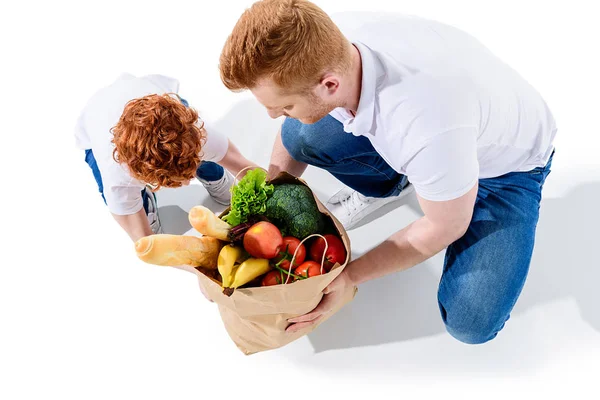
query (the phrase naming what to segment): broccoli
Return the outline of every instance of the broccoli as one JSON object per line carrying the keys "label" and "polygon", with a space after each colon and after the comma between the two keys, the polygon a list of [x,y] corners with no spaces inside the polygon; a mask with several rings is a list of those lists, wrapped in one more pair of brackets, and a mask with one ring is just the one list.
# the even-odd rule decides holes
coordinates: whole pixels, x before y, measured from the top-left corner
{"label": "broccoli", "polygon": [[280,229],[284,236],[293,236],[302,240],[306,237],[312,234],[321,232],[325,225],[323,216],[319,210],[317,205],[311,192],[306,186],[298,184],[283,184],[275,186],[273,193],[266,203],[266,209],[265,216],[274,222]]}

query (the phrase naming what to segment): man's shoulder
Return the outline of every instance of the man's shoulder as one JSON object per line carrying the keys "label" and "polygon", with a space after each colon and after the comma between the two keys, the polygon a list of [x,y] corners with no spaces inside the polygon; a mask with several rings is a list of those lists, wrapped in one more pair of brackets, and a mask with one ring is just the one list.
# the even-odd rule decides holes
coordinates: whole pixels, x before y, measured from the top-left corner
{"label": "man's shoulder", "polygon": [[442,74],[437,74],[424,71],[420,71],[410,74],[406,74],[396,77],[396,79],[391,79],[392,73],[388,70],[385,79],[380,82],[378,93],[379,97],[395,103],[426,104],[440,104],[454,103],[469,97],[468,95],[474,91],[473,83],[464,74],[447,72]]}
{"label": "man's shoulder", "polygon": [[424,24],[428,25],[434,22],[418,16],[409,14],[405,14],[394,12],[361,11],[359,12],[340,12],[329,14],[332,20],[345,35],[350,35],[354,34],[367,33],[373,30],[374,28],[378,29],[401,28],[405,25]]}
{"label": "man's shoulder", "polygon": [[436,132],[442,132],[457,126],[477,125],[478,115],[478,105],[473,87],[462,76],[437,76],[423,73],[407,77],[396,84],[385,87],[378,93],[379,108],[386,121],[393,126],[409,128],[411,132],[426,136]]}

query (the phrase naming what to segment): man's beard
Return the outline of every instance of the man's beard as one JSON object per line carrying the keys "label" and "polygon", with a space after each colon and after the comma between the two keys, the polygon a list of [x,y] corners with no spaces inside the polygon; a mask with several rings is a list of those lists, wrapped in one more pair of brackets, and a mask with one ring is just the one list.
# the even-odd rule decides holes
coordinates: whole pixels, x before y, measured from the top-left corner
{"label": "man's beard", "polygon": [[314,95],[310,95],[310,103],[312,104],[311,111],[309,115],[298,120],[304,124],[313,124],[317,122],[323,118],[331,112],[336,107],[330,104],[325,103],[318,97]]}

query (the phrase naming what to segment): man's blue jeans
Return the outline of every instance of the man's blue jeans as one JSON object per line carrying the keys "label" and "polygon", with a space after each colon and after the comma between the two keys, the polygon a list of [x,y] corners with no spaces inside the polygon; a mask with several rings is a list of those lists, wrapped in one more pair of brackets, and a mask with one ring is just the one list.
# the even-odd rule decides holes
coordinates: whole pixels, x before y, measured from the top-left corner
{"label": "man's blue jeans", "polygon": [[[442,318],[448,332],[458,340],[471,344],[483,343],[493,339],[504,326],[523,288],[528,272],[533,250],[543,185],[551,167],[552,157],[546,166],[526,172],[516,172],[493,178],[479,180],[479,187],[472,220],[465,235],[447,247],[438,293],[438,303]],[[329,115],[315,124],[306,125],[289,118],[284,122],[281,133],[283,145],[294,159],[327,170],[348,186],[367,196],[384,197],[398,193],[403,176],[395,172],[376,152],[367,139],[344,132],[342,124]]]}

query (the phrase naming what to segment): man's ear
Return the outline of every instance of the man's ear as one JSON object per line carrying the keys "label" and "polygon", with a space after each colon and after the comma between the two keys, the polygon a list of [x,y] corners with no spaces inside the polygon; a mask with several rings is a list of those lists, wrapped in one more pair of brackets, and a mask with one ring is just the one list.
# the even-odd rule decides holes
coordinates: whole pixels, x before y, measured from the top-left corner
{"label": "man's ear", "polygon": [[337,75],[331,73],[327,73],[321,78],[321,82],[320,82],[322,86],[326,91],[328,95],[332,95],[336,93],[340,86],[340,81]]}

